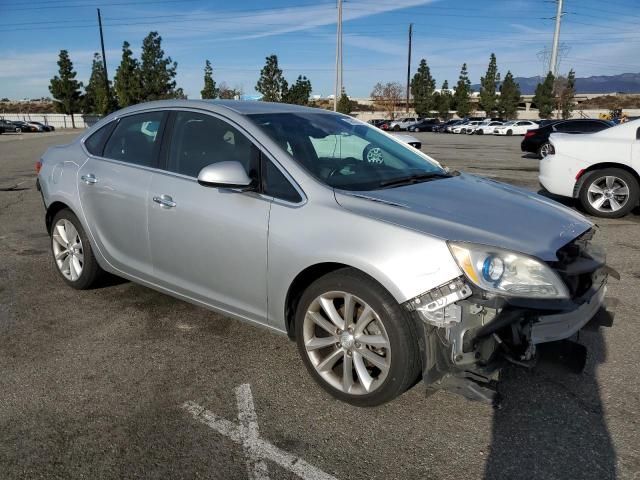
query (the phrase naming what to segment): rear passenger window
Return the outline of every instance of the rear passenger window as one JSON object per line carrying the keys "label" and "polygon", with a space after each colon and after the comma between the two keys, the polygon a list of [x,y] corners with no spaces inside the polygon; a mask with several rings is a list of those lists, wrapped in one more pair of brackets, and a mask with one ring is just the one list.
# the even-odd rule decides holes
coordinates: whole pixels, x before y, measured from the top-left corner
{"label": "rear passenger window", "polygon": [[155,153],[160,141],[159,131],[164,116],[164,112],[148,112],[124,117],[118,123],[113,133],[107,142],[104,151],[104,157],[127,162],[132,164],[144,166],[153,166]]}
{"label": "rear passenger window", "polygon": [[262,179],[263,193],[270,196],[287,201],[295,203],[299,203],[302,199],[300,195],[279,169],[270,161],[266,159],[263,160],[262,175]]}
{"label": "rear passenger window", "polygon": [[250,178],[257,178],[258,170],[259,150],[238,130],[228,123],[213,116],[192,112],[177,112],[172,133],[171,144],[167,166],[167,170],[196,178],[203,168],[211,164],[224,161],[236,161],[242,164]]}
{"label": "rear passenger window", "polygon": [[113,122],[110,123],[102,127],[95,132],[86,139],[84,143],[86,149],[93,155],[102,156],[102,152],[106,141],[108,137],[114,126]]}

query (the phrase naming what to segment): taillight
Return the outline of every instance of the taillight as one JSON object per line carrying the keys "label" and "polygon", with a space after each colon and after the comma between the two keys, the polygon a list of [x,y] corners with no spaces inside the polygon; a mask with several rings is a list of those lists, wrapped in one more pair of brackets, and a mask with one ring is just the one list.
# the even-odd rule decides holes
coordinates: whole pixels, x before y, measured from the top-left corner
{"label": "taillight", "polygon": [[40,174],[39,173],[42,167],[42,161],[40,160],[36,162],[35,167],[36,174]]}
{"label": "taillight", "polygon": [[525,137],[523,138],[529,138],[535,135],[535,131],[533,130],[529,130],[525,133]]}

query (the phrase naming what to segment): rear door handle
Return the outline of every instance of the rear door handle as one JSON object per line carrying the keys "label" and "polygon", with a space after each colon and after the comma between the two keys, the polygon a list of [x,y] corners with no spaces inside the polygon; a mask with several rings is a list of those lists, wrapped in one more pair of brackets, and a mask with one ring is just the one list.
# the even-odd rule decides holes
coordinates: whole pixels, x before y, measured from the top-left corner
{"label": "rear door handle", "polygon": [[168,195],[164,194],[163,194],[159,196],[154,196],[153,199],[154,202],[162,206],[160,207],[167,208],[173,208],[177,205],[175,201],[173,201],[172,197]]}
{"label": "rear door handle", "polygon": [[89,174],[81,176],[81,180],[85,183],[89,185],[91,185],[97,183],[97,179],[94,174]]}

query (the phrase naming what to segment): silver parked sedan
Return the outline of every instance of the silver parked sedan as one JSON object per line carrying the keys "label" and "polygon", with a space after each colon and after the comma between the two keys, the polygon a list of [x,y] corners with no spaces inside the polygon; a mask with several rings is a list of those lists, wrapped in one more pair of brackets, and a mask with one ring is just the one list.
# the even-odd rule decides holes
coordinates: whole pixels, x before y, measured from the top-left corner
{"label": "silver parked sedan", "polygon": [[305,107],[257,102],[172,100],[137,105],[109,115],[71,144],[49,149],[39,163],[38,184],[43,196],[55,265],[65,283],[80,290],[91,287],[105,271],[230,316],[258,324],[295,339],[305,366],[320,385],[338,399],[365,407],[389,401],[423,378],[429,390],[450,389],[473,399],[494,400],[494,382],[504,360],[532,365],[541,343],[567,339],[581,329],[602,306],[608,273],[603,258],[591,244],[594,228],[584,217],[550,200],[498,182],[447,170],[425,154],[378,129],[344,115]]}

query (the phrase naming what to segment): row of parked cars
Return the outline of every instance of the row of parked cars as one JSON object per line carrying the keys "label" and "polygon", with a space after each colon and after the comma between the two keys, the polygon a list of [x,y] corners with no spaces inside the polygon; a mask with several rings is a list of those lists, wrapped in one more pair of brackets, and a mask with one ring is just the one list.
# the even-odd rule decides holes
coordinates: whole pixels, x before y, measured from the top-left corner
{"label": "row of parked cars", "polygon": [[40,122],[30,121],[11,121],[3,119],[0,119],[0,134],[7,133],[41,132],[47,132],[54,131],[55,127]]}
{"label": "row of parked cars", "polygon": [[372,120],[370,123],[384,130],[397,131],[406,130],[412,132],[433,132],[474,135],[487,135],[524,136],[521,146],[522,151],[534,154],[539,158],[544,158],[551,151],[550,134],[555,133],[582,134],[598,132],[609,128],[615,124],[609,120],[595,119],[541,120],[512,120],[508,121],[498,118],[483,118],[475,117],[444,122],[434,118],[426,119],[419,119],[411,117],[404,117],[394,121]]}

